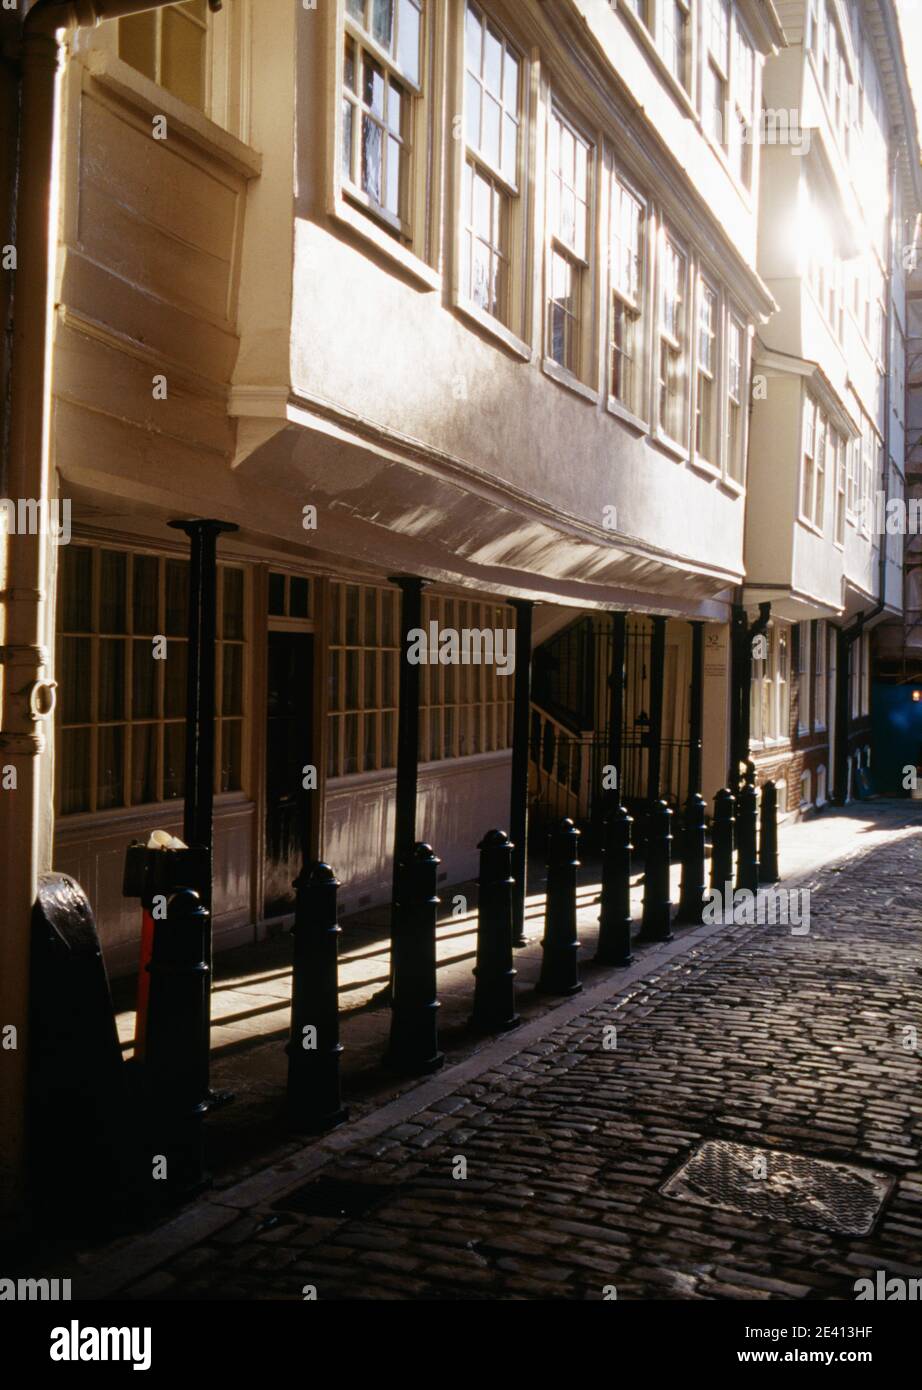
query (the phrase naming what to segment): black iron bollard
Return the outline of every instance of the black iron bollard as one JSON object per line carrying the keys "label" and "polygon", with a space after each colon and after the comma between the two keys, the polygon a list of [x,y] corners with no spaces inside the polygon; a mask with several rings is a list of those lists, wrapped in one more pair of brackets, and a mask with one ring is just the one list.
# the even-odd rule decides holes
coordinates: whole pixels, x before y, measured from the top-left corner
{"label": "black iron bollard", "polygon": [[762,788],[759,852],[759,881],[764,884],[778,882],[780,877],[778,857],[778,829],[777,814],[778,808],[777,787],[773,781],[767,781]]}
{"label": "black iron bollard", "polygon": [[730,789],[721,789],[715,797],[712,833],[711,888],[723,894],[725,890],[725,885],[730,883],[732,892],[734,855],[736,799]]}
{"label": "black iron bollard", "polygon": [[436,926],[438,905],[437,878],[439,861],[429,844],[417,843],[410,859],[398,865],[393,931],[393,991],[390,1041],[384,1064],[392,1071],[405,1075],[421,1075],[433,1072],[442,1066],[445,1057],[438,1050],[436,960]]}
{"label": "black iron bollard", "polygon": [[633,819],[625,808],[618,803],[608,809],[604,825],[602,876],[598,945],[595,960],[598,964],[625,966],[632,962],[630,884],[632,853],[631,835]]}
{"label": "black iron bollard", "polygon": [[578,849],[580,834],[571,819],[563,819],[548,837],[548,852],[545,925],[542,947],[543,957],[537,992],[555,995],[573,995],[581,990],[578,962],[579,943],[576,918],[577,871],[579,867]]}
{"label": "black iron bollard", "polygon": [[488,833],[478,847],[480,852],[477,953],[472,1021],[474,1026],[488,1032],[509,1031],[521,1021],[515,1010],[515,970],[513,966],[514,894],[516,880],[512,872],[513,844],[502,830],[494,829]]}
{"label": "black iron bollard", "polygon": [[737,831],[737,866],[736,889],[757,892],[759,881],[759,866],[757,844],[757,828],[758,796],[755,786],[747,780],[741,788],[738,796],[736,821]]}
{"label": "black iron bollard", "polygon": [[677,920],[687,924],[701,924],[706,886],[706,831],[707,809],[705,801],[700,794],[694,793],[688,797],[685,808],[683,835],[683,850],[680,903]]}
{"label": "black iron bollard", "polygon": [[161,1177],[159,1165],[165,1159],[165,1182],[161,1189],[170,1199],[188,1198],[204,1186],[204,1167],[202,1122],[209,1106],[202,1098],[207,1088],[209,1057],[203,1044],[209,999],[209,915],[196,892],[182,888],[169,897],[166,920],[156,921],[150,970],[150,986],[144,1084],[151,1126],[153,1177]]}
{"label": "black iron bollard", "polygon": [[286,1050],[288,1057],[287,1103],[289,1127],[296,1132],[314,1134],[324,1132],[343,1122],[348,1116],[341,1103],[338,983],[338,941],[341,931],[337,922],[337,892],[339,884],[331,867],[323,862],[304,867],[295,882],[296,902],[293,942],[291,1030]]}
{"label": "black iron bollard", "polygon": [[639,940],[665,942],[674,939],[671,927],[671,885],[670,880],[672,835],[671,831],[672,811],[664,800],[659,800],[653,804],[648,814],[647,823],[642,924]]}

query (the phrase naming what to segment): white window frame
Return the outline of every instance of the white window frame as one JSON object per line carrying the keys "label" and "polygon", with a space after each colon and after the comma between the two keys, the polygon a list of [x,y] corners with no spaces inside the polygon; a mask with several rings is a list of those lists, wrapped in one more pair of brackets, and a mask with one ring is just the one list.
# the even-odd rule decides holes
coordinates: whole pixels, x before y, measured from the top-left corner
{"label": "white window frame", "polygon": [[798,712],[797,723],[797,731],[799,735],[809,734],[812,726],[811,720],[813,687],[812,658],[812,646],[813,630],[811,620],[797,623]]}
{"label": "white window frame", "polygon": [[[695,337],[692,447],[694,460],[700,465],[719,473],[721,468],[722,406],[721,388],[723,373],[723,305],[719,285],[699,269],[696,279],[696,291],[694,311]],[[702,366],[702,346],[705,331],[702,312],[708,296],[712,297],[713,315],[709,331],[711,368]],[[701,395],[703,386],[710,392],[708,438],[703,448],[699,442],[701,430]]]}
{"label": "white window frame", "polygon": [[[455,168],[459,212],[455,240],[456,268],[453,302],[524,357],[529,357],[527,248],[528,216],[528,164],[530,93],[530,66],[522,48],[494,18],[488,6],[467,0],[461,7],[456,78],[464,107],[463,132]],[[502,140],[508,119],[516,122],[516,149],[513,170],[500,168],[469,141],[469,105],[473,78],[469,76],[467,48],[469,13],[479,18],[483,37],[489,32],[501,45],[501,60],[505,72],[505,56],[508,51],[520,65],[516,107],[507,107],[503,91],[499,119]],[[474,195],[473,183],[468,187],[468,168],[474,169],[491,188],[491,196],[500,206],[502,253],[506,264],[504,296],[498,314],[473,299],[467,275],[466,237],[479,240],[468,214],[467,200]],[[484,83],[479,80],[481,109],[491,96],[484,94]]]}
{"label": "white window frame", "polygon": [[[631,181],[619,170],[609,165],[609,268],[606,388],[610,407],[644,423],[647,417],[649,312],[648,305],[648,289],[650,278],[650,244],[653,221],[649,202]],[[620,282],[616,266],[618,249],[622,244],[622,201],[626,197],[639,208],[641,226],[639,282],[635,296]],[[615,318],[619,310],[632,318],[632,347],[633,381],[629,401],[614,391],[614,359],[616,351]]]}
{"label": "white window frame", "polygon": [[[657,283],[657,342],[655,366],[656,378],[655,416],[657,436],[688,454],[690,376],[691,356],[689,309],[695,307],[690,303],[691,265],[688,248],[675,237],[667,225],[660,226]],[[680,268],[680,274],[676,297],[677,334],[666,327],[667,285],[666,267],[670,256],[674,257]],[[670,420],[667,399],[677,397],[677,420]],[[669,392],[668,387],[672,379],[681,380],[681,393]],[[663,369],[668,355],[674,376]],[[669,427],[678,422],[678,431]]]}
{"label": "white window frame", "polygon": [[827,622],[823,619],[818,619],[813,634],[813,691],[812,708],[814,733],[825,732],[827,728],[828,710],[828,683],[827,664],[829,636]]}
{"label": "white window frame", "polygon": [[[770,747],[790,744],[791,628],[789,624],[772,621],[766,631],[769,652],[765,658],[753,658],[750,700],[750,742],[753,747]],[[782,649],[785,657],[782,663]]]}
{"label": "white window frame", "polygon": [[[596,368],[594,347],[596,315],[594,284],[598,145],[581,124],[572,119],[561,103],[552,95],[548,102],[546,174],[547,199],[546,220],[544,317],[544,364],[551,375],[588,386],[593,382]],[[575,149],[585,148],[586,168],[585,213],[586,221],[584,254],[560,235],[560,223],[554,228],[552,187],[555,177],[563,186],[563,180],[552,168],[555,123],[576,142]],[[553,304],[555,260],[561,261],[575,278],[577,307],[572,315],[573,347],[566,355],[568,360],[562,363],[553,355]]]}
{"label": "white window frame", "polygon": [[[745,487],[748,433],[748,411],[745,407],[749,397],[750,350],[750,337],[749,330],[742,316],[731,308],[727,311],[726,328],[726,404],[725,443],[723,465],[724,481],[740,489]],[[734,395],[734,370],[731,348],[734,336],[738,331],[740,350],[739,375],[739,398]],[[731,428],[735,418],[736,424],[736,439]]]}

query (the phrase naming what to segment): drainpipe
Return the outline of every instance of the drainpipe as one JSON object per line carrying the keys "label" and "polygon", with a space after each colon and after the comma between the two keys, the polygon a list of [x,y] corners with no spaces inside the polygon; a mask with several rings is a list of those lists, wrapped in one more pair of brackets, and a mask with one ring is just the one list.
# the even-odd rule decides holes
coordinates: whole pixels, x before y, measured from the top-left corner
{"label": "drainpipe", "polygon": [[[54,681],[50,678],[55,560],[47,525],[37,524],[35,535],[11,531],[7,538],[6,587],[2,594],[5,619],[0,652],[4,689],[0,711],[0,783],[9,789],[0,791],[0,881],[4,886],[4,920],[0,935],[0,1026],[15,1025],[18,1043],[0,1069],[0,1231],[22,1225],[25,1157],[25,1098],[28,995],[29,926],[39,875],[51,867],[53,825],[52,742],[43,729],[54,708]],[[53,284],[57,238],[55,224],[55,149],[58,118],[58,73],[62,31],[163,6],[146,0],[35,0],[24,19],[17,49],[20,77],[15,240],[19,260],[13,289],[7,494],[14,502],[27,499],[38,504],[37,516],[46,522],[54,485],[50,446],[50,403]],[[213,10],[221,1],[208,0]]]}
{"label": "drainpipe", "polygon": [[[879,538],[878,573],[879,599],[868,612],[858,612],[851,626],[837,628],[836,712],[835,745],[833,750],[833,791],[830,799],[834,805],[846,805],[848,785],[847,775],[849,731],[851,714],[849,684],[851,649],[870,622],[884,611],[886,604],[887,539],[886,521],[890,482],[892,384],[892,327],[893,277],[895,248],[894,223],[898,169],[895,151],[902,139],[902,130],[895,130],[891,134],[888,162],[888,177],[890,193],[890,214],[888,218],[885,254],[886,266],[886,315],[884,357],[884,429],[883,452],[884,464],[882,517],[884,529]],[[873,510],[875,524],[878,517],[875,506]]]}
{"label": "drainpipe", "polygon": [[727,787],[736,795],[743,775],[741,769],[749,762],[750,740],[750,706],[752,671],[752,645],[756,637],[765,633],[771,617],[771,602],[764,602],[759,604],[759,616],[749,625],[744,605],[740,603],[734,604],[731,631],[731,763],[728,773]]}

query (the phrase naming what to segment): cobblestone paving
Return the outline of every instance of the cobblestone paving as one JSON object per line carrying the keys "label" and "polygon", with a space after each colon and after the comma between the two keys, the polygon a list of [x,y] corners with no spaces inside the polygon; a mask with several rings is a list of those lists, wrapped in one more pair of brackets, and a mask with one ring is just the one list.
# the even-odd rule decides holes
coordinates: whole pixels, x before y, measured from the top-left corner
{"label": "cobblestone paving", "polygon": [[[798,936],[781,926],[731,927],[621,995],[548,1032],[545,1038],[369,1143],[351,1148],[324,1166],[323,1176],[387,1185],[379,1205],[356,1219],[308,1216],[267,1207],[245,1211],[231,1225],[132,1286],[129,1298],[301,1299],[313,1284],[318,1298],[599,1299],[614,1285],[619,1299],[854,1299],[854,1280],[881,1269],[908,1277],[922,1277],[922,1096],[918,1052],[907,1050],[905,1029],[922,1025],[922,838],[913,833],[823,875],[813,896],[810,934]],[[872,1235],[850,1238],[666,1198],[658,1190],[701,1140],[720,1138],[873,1168],[895,1180]],[[617,1050],[605,1047],[605,1028],[617,1027]]]}

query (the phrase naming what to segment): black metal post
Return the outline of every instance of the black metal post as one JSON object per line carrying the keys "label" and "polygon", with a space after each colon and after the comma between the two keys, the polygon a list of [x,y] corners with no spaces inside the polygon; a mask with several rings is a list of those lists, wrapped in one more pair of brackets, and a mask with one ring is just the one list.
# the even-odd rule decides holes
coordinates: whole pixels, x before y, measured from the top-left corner
{"label": "black metal post", "polygon": [[673,939],[671,927],[671,885],[670,881],[672,836],[671,831],[672,811],[664,800],[658,800],[649,811],[647,821],[642,925],[639,940],[649,942],[667,942]]}
{"label": "black metal post", "polygon": [[695,620],[690,622],[692,642],[691,680],[689,714],[689,757],[687,797],[701,792],[702,770],[703,708],[703,671],[704,625],[702,621]]}
{"label": "black metal post", "polygon": [[237,532],[237,525],[214,520],[192,519],[170,521],[169,526],[186,534],[190,540],[189,603],[187,662],[187,696],[183,838],[188,846],[207,850],[208,881],[195,885],[207,910],[211,911],[212,879],[216,685],[217,539],[220,534]]}
{"label": "black metal post", "polygon": [[529,744],[530,730],[533,629],[533,602],[529,600],[512,600],[516,615],[516,629],[512,750],[510,801],[510,836],[512,843],[513,905],[513,944],[520,947],[527,944],[525,933],[525,906],[527,890]]}
{"label": "black metal post", "polygon": [[[209,1003],[209,914],[196,891],[183,888],[169,898],[166,918],[156,923],[151,962],[147,1038],[143,1079],[153,1142],[152,1177],[165,1183],[160,1189],[169,1199],[185,1199],[203,1186],[204,1176],[202,1121],[207,1111],[208,1051],[201,1046]],[[157,1165],[162,1159],[166,1166],[161,1176]]]}
{"label": "black metal post", "polygon": [[778,806],[777,788],[775,782],[770,780],[762,786],[759,852],[759,881],[764,884],[778,882],[780,877],[778,854],[778,824],[777,820]]}
{"label": "black metal post", "polygon": [[341,1100],[340,1075],[341,1044],[339,1040],[338,955],[337,891],[339,884],[330,865],[318,862],[304,867],[295,882],[296,897],[293,948],[291,1030],[286,1050],[288,1057],[287,1099],[289,1127],[298,1133],[322,1133],[342,1123],[348,1117]]}
{"label": "black metal post", "polygon": [[656,616],[652,620],[653,627],[651,643],[650,672],[650,712],[647,799],[651,806],[659,800],[661,791],[662,741],[662,724],[665,664],[666,617]]}
{"label": "black metal post", "polygon": [[737,800],[736,823],[737,847],[738,845],[736,889],[757,892],[759,880],[759,867],[757,843],[757,830],[758,796],[755,786],[746,779],[740,790]]}
{"label": "black metal post", "polygon": [[[201,852],[202,871],[193,885],[206,911],[208,964],[212,970],[213,828],[216,685],[217,541],[220,534],[237,532],[238,525],[211,519],[176,519],[168,525],[190,537],[190,549],[185,770],[183,835],[186,845]],[[203,1021],[203,1046],[207,1062],[210,1056],[211,1005],[209,996]],[[206,1068],[205,1093],[213,1104],[225,1104],[233,1098],[230,1092],[212,1092]]]}
{"label": "black metal post", "polygon": [[707,810],[706,804],[701,794],[695,793],[688,797],[685,808],[683,832],[683,850],[680,904],[677,917],[680,922],[688,924],[701,924],[706,888],[706,832]]}
{"label": "black metal post", "polygon": [[472,1022],[474,1026],[488,1032],[508,1031],[521,1021],[515,1010],[515,970],[513,966],[513,918],[516,882],[512,871],[513,845],[503,831],[494,828],[480,842],[477,955],[475,970],[475,989]]}
{"label": "black metal post", "polygon": [[728,883],[732,892],[734,853],[736,798],[728,789],[722,789],[716,794],[714,806],[714,816],[712,833],[711,888],[723,894]]}
{"label": "black metal post", "polygon": [[601,899],[596,963],[608,965],[626,966],[632,962],[631,937],[632,918],[631,913],[630,887],[632,848],[631,835],[633,820],[622,804],[616,804],[610,808],[606,816],[604,827]]}
{"label": "black metal post", "polygon": [[624,693],[624,673],[626,642],[626,613],[612,613],[611,667],[608,680],[609,694],[607,763],[616,770],[617,786],[602,800],[607,810],[621,808],[621,796]]}
{"label": "black metal post", "polygon": [[397,759],[395,798],[394,870],[394,897],[396,901],[398,872],[401,861],[411,859],[416,842],[416,829],[418,770],[420,666],[408,660],[411,631],[422,628],[422,591],[426,581],[414,576],[393,576],[390,581],[401,589],[399,692]]}
{"label": "black metal post", "polygon": [[580,991],[578,960],[579,944],[576,915],[577,871],[580,865],[578,855],[580,832],[569,818],[561,820],[548,837],[548,851],[545,928],[542,946],[543,958],[537,989],[540,993],[556,995],[571,995]]}
{"label": "black metal post", "polygon": [[393,997],[390,1042],[384,1065],[402,1075],[423,1075],[437,1070],[445,1060],[438,1048],[436,957],[436,925],[438,904],[437,879],[439,861],[428,844],[418,843],[410,857],[398,863],[398,890],[395,906],[392,952]]}

